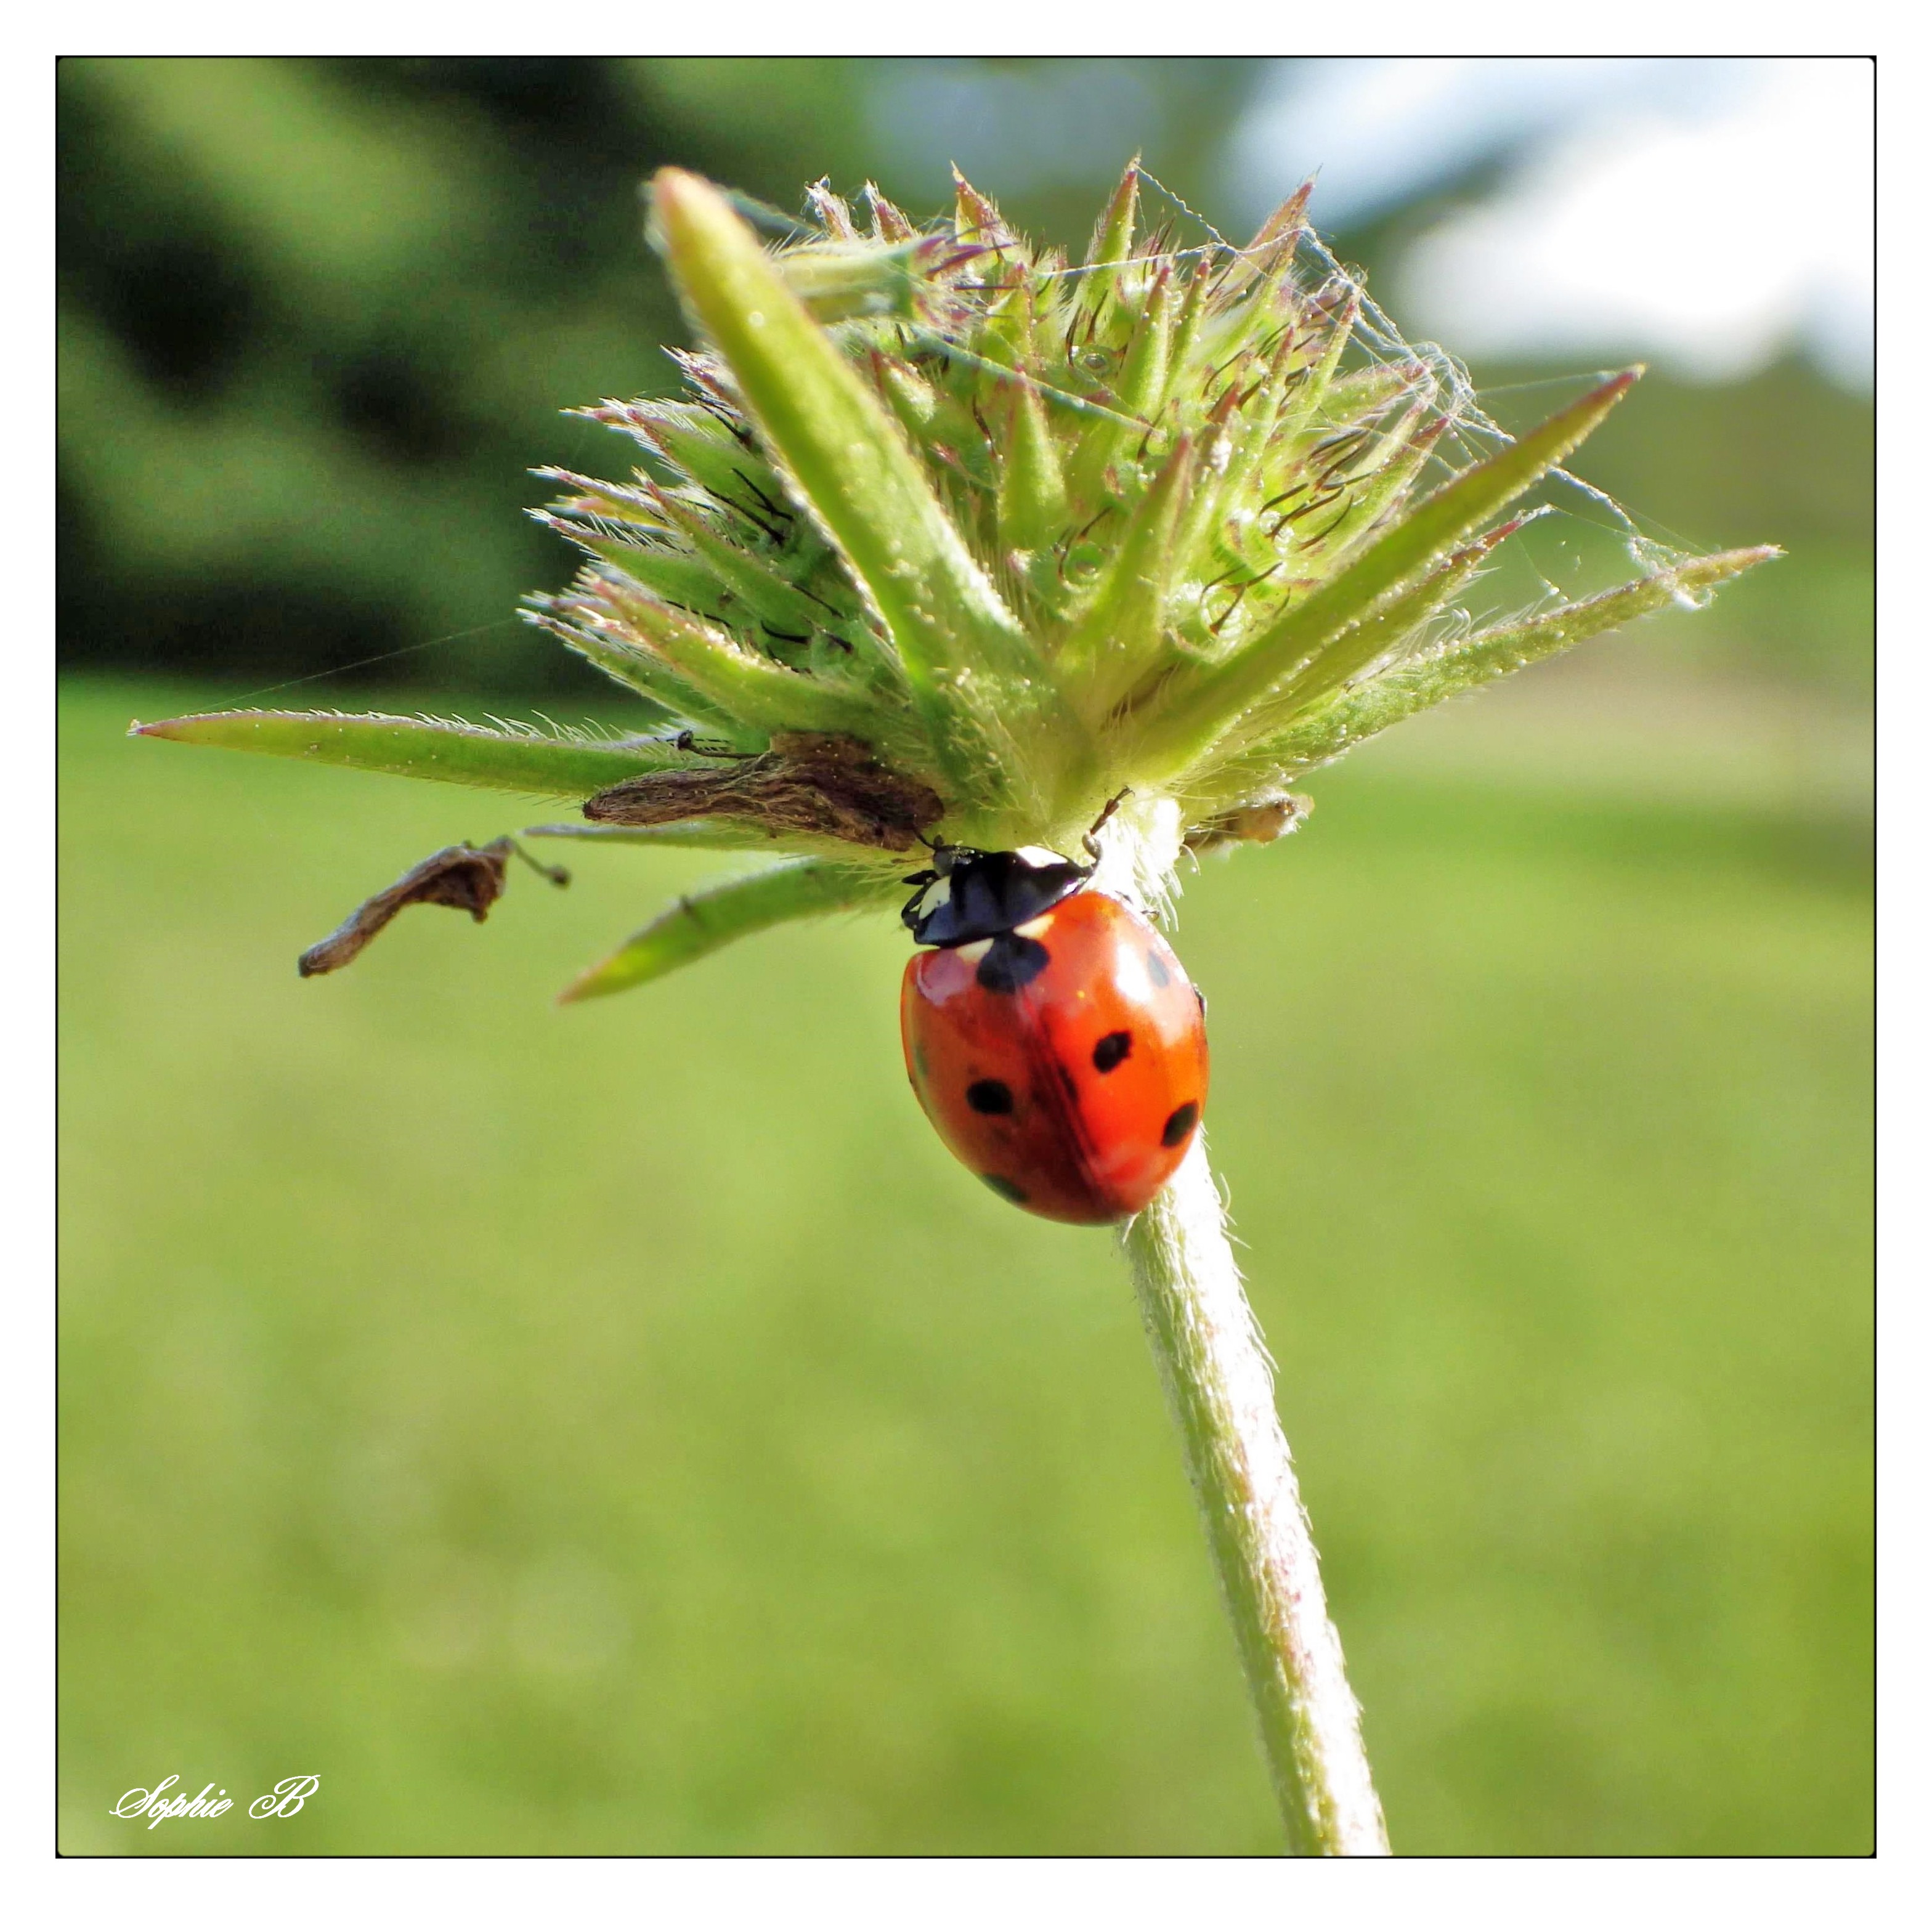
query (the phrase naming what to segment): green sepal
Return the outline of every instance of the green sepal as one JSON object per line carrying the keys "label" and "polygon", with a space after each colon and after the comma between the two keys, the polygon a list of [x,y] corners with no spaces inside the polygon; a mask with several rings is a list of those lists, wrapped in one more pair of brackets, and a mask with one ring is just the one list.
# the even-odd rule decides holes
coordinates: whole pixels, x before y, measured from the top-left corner
{"label": "green sepal", "polygon": [[1313,181],[1306,182],[1266,219],[1252,239],[1232,260],[1221,286],[1220,296],[1223,303],[1234,302],[1258,280],[1280,280],[1286,277],[1306,224],[1306,209],[1312,190]]}
{"label": "green sepal", "polygon": [[1196,352],[1202,329],[1213,275],[1204,260],[1194,260],[1168,346],[1168,375],[1162,404],[1174,398],[1183,380],[1197,376],[1200,370],[1196,362]]}
{"label": "green sepal", "polygon": [[1082,739],[1047,681],[1030,642],[929,488],[902,433],[829,337],[785,286],[758,240],[714,188],[692,176],[668,168],[657,177],[654,200],[658,235],[688,308],[729,367],[743,401],[871,597],[895,641],[953,782],[990,797],[1006,785],[1010,765],[1001,734],[1030,732],[1041,761],[1068,764],[1084,758]]}
{"label": "green sepal", "polygon": [[1292,280],[1294,250],[1299,227],[1250,253],[1231,262],[1212,286],[1202,329],[1204,353],[1213,369],[1208,387],[1222,380],[1238,385],[1252,374],[1243,362],[1256,356],[1270,356],[1282,339],[1292,336],[1303,304]]}
{"label": "green sepal", "polygon": [[1378,676],[1360,688],[1400,702],[1402,715],[1420,710],[1672,604],[1700,609],[1700,597],[1746,571],[1783,556],[1781,548],[1765,545],[1732,550],[1682,561],[1637,580],[1556,610],[1510,621],[1436,650]]}
{"label": "green sepal", "polygon": [[1395,399],[1420,386],[1432,385],[1425,369],[1416,362],[1400,362],[1389,364],[1370,366],[1340,377],[1332,377],[1318,397],[1324,429],[1328,430],[1352,424],[1382,410]]}
{"label": "green sepal", "polygon": [[1123,411],[1150,421],[1166,392],[1168,372],[1168,349],[1173,319],[1172,277],[1170,268],[1164,264],[1156,271],[1130,340],[1117,388],[1117,399]]}
{"label": "green sepal", "polygon": [[1298,542],[1299,551],[1316,556],[1324,571],[1342,569],[1349,554],[1370,540],[1389,508],[1406,496],[1426,465],[1444,427],[1439,419],[1425,423],[1428,407],[1419,403],[1374,444],[1375,463],[1349,475],[1331,518],[1306,529],[1306,537]]}
{"label": "green sepal", "polygon": [[[734,745],[763,748],[767,740],[754,738],[734,722],[720,728],[720,716],[704,716],[686,708],[698,701],[688,688],[630,647],[558,624],[550,627],[566,646],[635,699],[639,709],[631,715],[658,729],[700,728]],[[675,688],[680,704],[674,706],[656,693]]]}
{"label": "green sepal", "polygon": [[784,631],[803,626],[808,630],[828,623],[827,610],[780,575],[770,564],[707,523],[706,514],[686,500],[654,488],[652,502],[686,538],[699,556],[698,561],[739,602],[746,615]]}
{"label": "green sepal", "polygon": [[1177,772],[1251,705],[1298,674],[1338,634],[1362,617],[1379,598],[1436,563],[1457,542],[1520,496],[1585,439],[1640,375],[1634,370],[1616,375],[1493,457],[1456,475],[1360,553],[1347,569],[1288,608],[1241,650],[1222,662],[1175,674],[1150,712],[1136,749],[1138,774],[1150,780]]}
{"label": "green sepal", "polygon": [[868,363],[876,382],[901,426],[915,442],[922,441],[933,429],[940,404],[939,394],[916,371],[875,350]]}
{"label": "green sepal", "polygon": [[956,190],[955,223],[956,236],[962,244],[983,245],[997,251],[1016,244],[1015,236],[1004,220],[994,202],[971,186],[955,164],[951,169]]}
{"label": "green sepal", "polygon": [[671,726],[691,728],[711,739],[743,749],[760,752],[769,746],[770,730],[744,721],[703,695],[696,686],[659,657],[609,628],[610,620],[576,625],[550,614],[550,601],[543,600],[520,612],[526,620],[551,632],[596,668],[640,699],[649,712],[662,712]]}
{"label": "green sepal", "polygon": [[580,524],[594,530],[604,521],[614,521],[626,530],[634,527],[662,536],[666,529],[646,493],[636,486],[602,479],[554,465],[532,468],[531,476],[571,488],[565,496],[553,502],[550,509],[535,508],[530,516],[568,537]]}
{"label": "green sepal", "polygon": [[1130,162],[1096,224],[1085,259],[1088,267],[1104,269],[1124,263],[1132,254],[1137,212],[1140,166],[1138,156]]}
{"label": "green sepal", "polygon": [[1106,309],[1111,297],[1124,290],[1120,284],[1132,256],[1137,213],[1140,172],[1138,158],[1130,163],[1096,225],[1085,258],[1086,271],[1080,279],[1076,298],[1080,308],[1096,316]]}
{"label": "green sepal", "polygon": [[930,284],[930,274],[922,269],[932,253],[925,242],[914,239],[889,247],[863,242],[818,243],[796,248],[776,255],[777,266],[786,284],[819,322],[827,326],[857,319],[911,319],[917,314],[922,295]]}
{"label": "green sepal", "polygon": [[1011,388],[1012,425],[1000,472],[998,510],[1000,536],[1008,548],[1031,551],[1049,546],[1064,523],[1067,509],[1066,482],[1042,401],[1030,385],[1021,384]]}
{"label": "green sepal", "polygon": [[[1433,617],[1466,586],[1480,562],[1537,514],[1526,514],[1511,520],[1449,555],[1435,570],[1385,600],[1373,614],[1345,634],[1347,652],[1368,661],[1395,655],[1402,646],[1412,643]],[[1225,758],[1292,722],[1294,714],[1342,682],[1348,670],[1312,686],[1297,680],[1292,694],[1264,699],[1247,711],[1215,748],[1214,756]],[[1344,645],[1340,642],[1322,653],[1320,664],[1329,667],[1341,663]]]}
{"label": "green sepal", "polygon": [[977,382],[976,400],[982,406],[998,398],[1012,382],[1012,374],[1024,368],[1030,356],[1034,328],[1033,305],[1029,288],[1022,284],[990,303],[982,316],[976,338],[982,356],[991,362]]}
{"label": "green sepal", "polygon": [[1090,698],[1089,717],[1102,715],[1150,668],[1156,655],[1174,555],[1177,526],[1195,469],[1192,443],[1182,437],[1136,507],[1093,595],[1062,645],[1056,664],[1070,694],[1076,686]]}
{"label": "green sepal", "polygon": [[785,730],[845,734],[889,747],[902,761],[922,764],[922,734],[904,706],[878,688],[869,692],[838,686],[775,662],[727,633],[676,609],[617,587],[614,590],[610,609],[622,611],[623,624],[667,666],[742,724],[766,734]]}
{"label": "green sepal", "polygon": [[1230,545],[1231,520],[1252,501],[1263,472],[1277,453],[1276,439],[1280,416],[1289,406],[1300,403],[1310,380],[1305,371],[1298,381],[1293,368],[1297,344],[1291,333],[1283,338],[1262,374],[1252,396],[1240,407],[1231,424],[1220,476],[1204,476],[1198,498],[1190,508],[1189,528],[1183,532],[1183,544],[1198,561],[1202,554],[1191,542],[1198,538],[1224,551],[1228,557],[1247,561],[1238,542]]}
{"label": "green sepal", "polygon": [[1090,508],[1106,500],[1105,482],[1108,469],[1148,432],[1150,422],[1165,393],[1168,378],[1168,344],[1173,315],[1171,274],[1162,266],[1152,283],[1143,310],[1134,322],[1114,396],[1123,418],[1096,423],[1084,433],[1075,464],[1073,487]]}
{"label": "green sepal", "polygon": [[1184,502],[1174,540],[1175,562],[1180,575],[1186,576],[1198,564],[1203,550],[1212,542],[1219,520],[1223,479],[1245,426],[1237,403],[1240,393],[1232,383],[1222,393],[1206,417],[1198,444],[1197,475]]}
{"label": "green sepal", "polygon": [[604,959],[584,972],[560,994],[560,1002],[571,1003],[614,994],[659,978],[752,933],[785,922],[859,908],[883,908],[903,896],[902,867],[890,865],[869,866],[813,858],[787,861],[682,898]]}
{"label": "green sepal", "polygon": [[695,555],[659,544],[646,544],[584,532],[566,524],[561,528],[586,553],[623,574],[668,603],[697,615],[724,620],[730,616],[733,601],[716,573]]}
{"label": "green sepal", "polygon": [[581,797],[646,772],[688,762],[670,741],[638,739],[608,742],[514,733],[452,720],[369,714],[241,711],[196,715],[130,727],[130,734],[502,790]]}
{"label": "green sepal", "polygon": [[1557,610],[1496,626],[1398,664],[1305,711],[1300,720],[1226,760],[1188,791],[1190,808],[1228,806],[1326,763],[1402,719],[1674,603],[1685,602],[1757,565],[1782,555],[1778,548],[1762,545],[1683,561],[1644,578]]}
{"label": "green sepal", "polygon": [[[1384,400],[1379,394],[1364,405],[1352,390],[1338,407],[1330,404],[1342,382],[1337,372],[1360,314],[1360,289],[1353,289],[1324,336],[1320,356],[1287,380],[1276,415],[1269,452],[1281,469],[1298,467],[1318,447],[1319,442]],[[1366,368],[1370,375],[1381,369]]]}
{"label": "green sepal", "polygon": [[1352,284],[1340,311],[1336,314],[1326,332],[1322,356],[1313,363],[1308,378],[1295,393],[1292,404],[1283,408],[1283,425],[1293,426],[1322,414],[1336,382],[1340,363],[1359,321],[1363,297],[1360,288]]}
{"label": "green sepal", "polygon": [[695,405],[681,401],[638,401],[629,405],[592,409],[589,416],[626,426],[674,474],[687,476],[721,502],[761,524],[770,519],[773,506],[782,504],[782,487],[767,463],[715,417]]}

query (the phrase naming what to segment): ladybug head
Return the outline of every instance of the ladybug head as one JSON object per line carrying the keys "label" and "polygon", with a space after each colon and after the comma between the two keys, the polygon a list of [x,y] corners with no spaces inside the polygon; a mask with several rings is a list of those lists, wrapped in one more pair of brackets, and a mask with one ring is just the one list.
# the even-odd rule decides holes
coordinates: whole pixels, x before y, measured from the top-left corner
{"label": "ladybug head", "polygon": [[908,880],[919,887],[901,914],[919,945],[946,948],[1013,932],[1084,886],[1094,874],[1094,866],[1079,865],[1037,847],[994,853],[944,845],[935,849],[932,870]]}

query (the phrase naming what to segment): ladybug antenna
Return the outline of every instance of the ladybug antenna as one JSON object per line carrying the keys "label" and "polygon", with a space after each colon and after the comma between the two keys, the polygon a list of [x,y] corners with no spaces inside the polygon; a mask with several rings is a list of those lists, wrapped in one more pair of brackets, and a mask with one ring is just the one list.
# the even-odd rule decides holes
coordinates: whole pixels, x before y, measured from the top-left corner
{"label": "ladybug antenna", "polygon": [[1123,800],[1131,794],[1132,787],[1124,787],[1108,800],[1102,810],[1083,836],[1082,843],[1088,854],[1097,865],[1101,856],[1098,834],[1116,813]]}
{"label": "ladybug antenna", "polygon": [[714,758],[743,759],[754,754],[737,752],[721,740],[699,739],[692,730],[686,729],[679,732],[670,741],[676,749],[692,754]]}
{"label": "ladybug antenna", "polygon": [[[947,854],[958,849],[936,832],[928,838],[923,832],[915,831],[914,834],[916,841],[932,852],[937,867],[940,860]],[[932,875],[936,877],[938,872],[936,868]]]}

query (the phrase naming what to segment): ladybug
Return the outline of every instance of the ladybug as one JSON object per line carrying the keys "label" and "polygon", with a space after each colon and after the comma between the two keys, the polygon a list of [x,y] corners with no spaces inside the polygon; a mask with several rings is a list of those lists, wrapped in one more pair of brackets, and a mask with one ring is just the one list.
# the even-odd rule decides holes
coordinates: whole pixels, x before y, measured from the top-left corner
{"label": "ladybug", "polygon": [[947,1146],[994,1192],[1034,1215],[1081,1225],[1118,1222],[1142,1210],[1180,1165],[1202,1118],[1208,1078],[1203,1003],[1166,940],[1137,912],[1089,886],[1095,870],[1037,848],[993,853],[941,845],[902,916],[919,945],[902,980],[902,1029],[908,1077],[922,1108]]}

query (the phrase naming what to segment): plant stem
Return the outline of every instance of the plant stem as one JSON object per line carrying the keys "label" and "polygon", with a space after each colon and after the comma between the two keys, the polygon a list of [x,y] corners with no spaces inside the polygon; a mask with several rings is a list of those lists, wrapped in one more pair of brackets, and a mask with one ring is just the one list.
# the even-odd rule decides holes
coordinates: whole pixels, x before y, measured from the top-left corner
{"label": "plant stem", "polygon": [[[1156,1369],[1182,1440],[1185,1461],[1235,1634],[1292,1853],[1378,1856],[1389,1852],[1384,1822],[1360,1732],[1360,1707],[1348,1684],[1340,1637],[1328,1617],[1316,1552],[1274,1402],[1273,1371],[1227,1238],[1224,1214],[1201,1137],[1173,1179],[1127,1228],[1123,1239]],[[1164,889],[1178,842],[1173,823],[1142,814],[1109,844],[1102,878],[1144,900]]]}
{"label": "plant stem", "polygon": [[1328,1615],[1318,1562],[1274,1400],[1272,1370],[1226,1237],[1222,1207],[1202,1143],[1197,1143],[1171,1183],[1127,1229],[1125,1245],[1156,1366],[1182,1438],[1186,1466],[1235,1632],[1292,1853],[1387,1854],[1388,1837],[1360,1732],[1359,1706],[1348,1684],[1340,1638]]}

